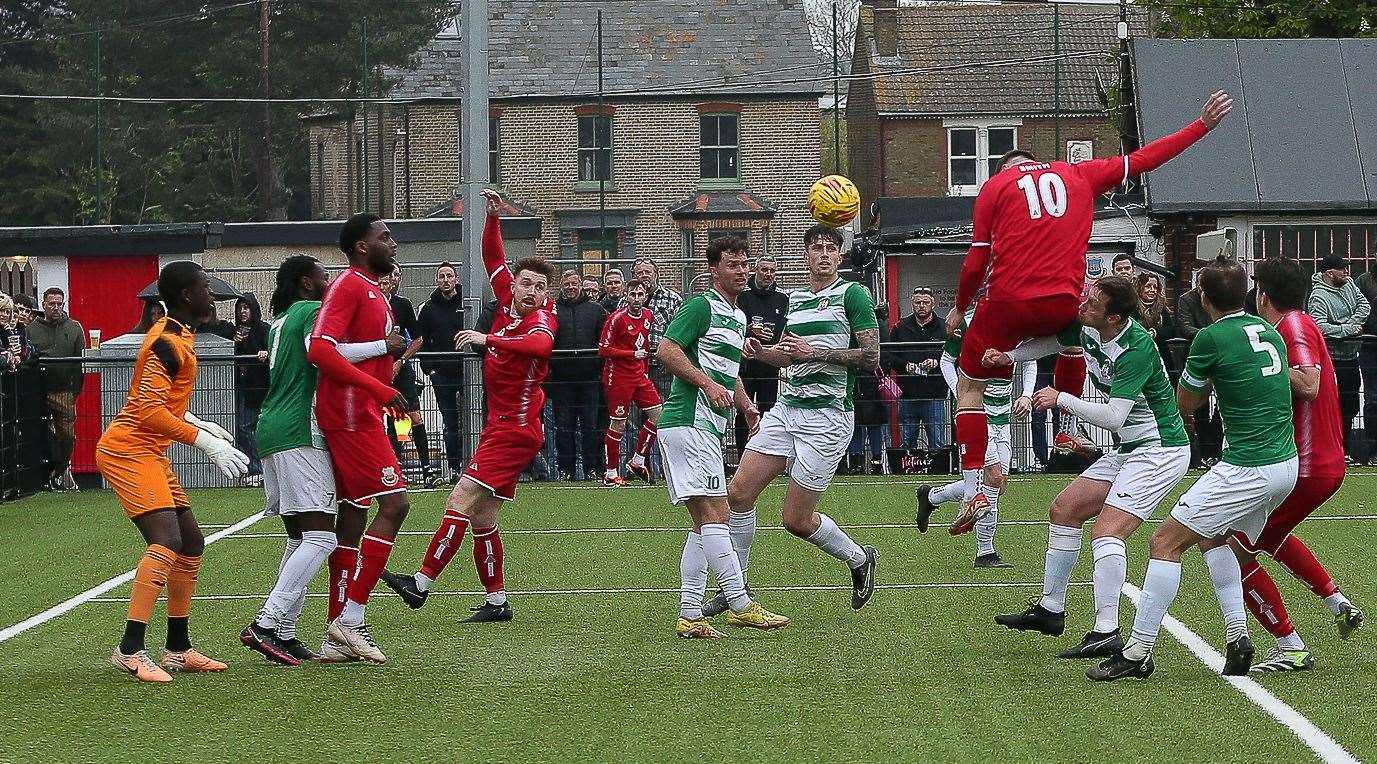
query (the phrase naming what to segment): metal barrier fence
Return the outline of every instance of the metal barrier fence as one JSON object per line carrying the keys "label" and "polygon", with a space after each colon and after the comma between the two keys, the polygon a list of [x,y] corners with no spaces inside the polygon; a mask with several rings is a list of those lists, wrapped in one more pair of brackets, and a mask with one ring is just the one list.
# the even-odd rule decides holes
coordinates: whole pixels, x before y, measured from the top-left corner
{"label": "metal barrier fence", "polygon": [[[474,353],[422,354],[411,363],[418,381],[419,427],[391,428],[403,465],[413,484],[452,480],[463,467],[481,432],[484,394],[480,358]],[[956,466],[952,446],[954,406],[949,396],[931,400],[931,407],[909,405],[887,373],[858,380],[855,433],[842,471],[854,473],[949,472]],[[530,480],[599,480],[603,474],[604,435],[608,421],[599,375],[568,378],[568,362],[596,358],[596,350],[555,351],[543,417],[547,445],[527,471]],[[79,363],[87,377],[77,404],[77,442],[72,462],[81,483],[94,484],[93,444],[126,399],[133,364],[126,359],[41,359],[40,368],[51,369]],[[253,356],[202,358],[192,411],[242,436],[241,447],[249,450],[257,410],[251,407],[243,389],[236,390],[235,367],[261,363]],[[1014,471],[1036,471],[1048,462],[1048,445],[1055,433],[1056,416],[1040,412],[1011,421]],[[194,449],[178,444],[169,452],[174,466],[187,487],[220,487],[229,483]],[[1217,416],[1199,415],[1197,443],[1201,458],[1218,458],[1220,442]],[[1371,379],[1377,393],[1377,351],[1360,366],[1357,359],[1338,361],[1340,380]],[[895,351],[939,351],[941,343],[883,343],[882,364],[893,367]],[[724,454],[729,470],[737,463],[744,432],[730,427]],[[768,404],[776,377],[745,377],[745,385]],[[1170,341],[1167,364],[1173,383],[1177,380],[1186,342]],[[5,374],[2,381],[17,399],[19,386],[42,384],[39,375]],[[620,451],[623,460],[632,453],[641,413],[633,410]],[[1102,449],[1112,445],[1108,432],[1083,425],[1082,434]],[[420,373],[419,362],[454,362],[451,372],[430,376]],[[651,380],[667,396],[670,378],[662,368],[652,363]],[[1360,460],[1373,453],[1365,428],[1353,446]],[[1044,359],[1036,387],[1050,385],[1052,359]],[[1346,396],[1345,413],[1357,414],[1358,384]],[[658,479],[663,472],[653,451],[651,462]],[[931,428],[919,418],[929,412],[936,420]],[[1104,400],[1088,385],[1086,399]],[[1367,409],[1377,405],[1369,394]]]}

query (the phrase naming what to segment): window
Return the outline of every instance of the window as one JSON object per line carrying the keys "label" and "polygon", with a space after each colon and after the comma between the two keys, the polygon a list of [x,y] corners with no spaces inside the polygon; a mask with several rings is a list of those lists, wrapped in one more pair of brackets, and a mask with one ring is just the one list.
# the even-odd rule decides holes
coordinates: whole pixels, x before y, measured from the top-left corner
{"label": "window", "polygon": [[1372,269],[1372,253],[1377,245],[1377,225],[1347,224],[1254,225],[1252,238],[1253,260],[1261,260],[1275,255],[1296,259],[1306,266],[1314,267],[1326,256],[1336,254],[1349,259],[1354,273]]}
{"label": "window", "polygon": [[695,231],[691,229],[683,229],[681,232],[681,257],[688,258],[692,258],[696,256],[695,251]]}
{"label": "window", "polygon": [[[603,229],[580,229],[578,235],[578,239],[580,258],[586,261],[596,261],[616,258],[618,249],[617,230],[609,228],[605,230],[605,238]],[[601,265],[591,268],[585,265],[584,273],[601,273]]]}
{"label": "window", "polygon": [[1001,156],[1017,147],[1017,126],[1005,125],[948,125],[949,196],[966,196],[975,195],[986,180],[998,171],[998,163]]}
{"label": "window", "polygon": [[488,124],[488,141],[489,183],[495,186],[501,186],[500,166],[499,119],[491,118]]}
{"label": "window", "polygon": [[612,181],[612,116],[604,114],[584,115],[578,117],[578,181],[585,182]]}
{"label": "window", "polygon": [[734,113],[722,113],[720,114],[705,114],[700,117],[700,168],[701,178],[705,180],[722,179],[734,181],[739,179],[738,157],[739,123],[739,115]]}

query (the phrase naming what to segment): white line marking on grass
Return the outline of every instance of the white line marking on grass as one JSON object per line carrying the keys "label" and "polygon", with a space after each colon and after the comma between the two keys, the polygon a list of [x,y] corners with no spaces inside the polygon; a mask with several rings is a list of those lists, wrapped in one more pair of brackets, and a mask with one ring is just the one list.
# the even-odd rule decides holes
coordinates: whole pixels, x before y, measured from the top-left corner
{"label": "white line marking on grass", "polygon": [[[1222,678],[1248,699],[1289,730],[1326,764],[1357,764],[1358,760],[1348,752],[1335,740],[1300,713],[1250,677],[1229,676]],[[1167,631],[1209,668],[1217,673],[1223,669],[1224,657],[1182,622],[1167,614],[1163,624]],[[1123,593],[1137,607],[1142,591],[1133,584],[1124,583]]]}
{"label": "white line marking on grass", "polygon": [[[635,588],[615,588],[511,591],[507,593],[513,597],[589,595],[642,594],[678,594],[680,590],[676,587],[639,587]],[[973,589],[1034,588],[1044,585],[1041,581],[1023,582],[946,582],[891,584],[879,584],[875,588],[885,590]],[[851,591],[851,587],[843,585],[782,585],[778,586],[753,586],[752,591],[815,592]],[[221,594],[217,595],[195,595],[194,601],[226,601],[249,600],[260,601],[266,598],[267,594]],[[484,591],[431,591],[430,596],[484,596]],[[97,597],[88,601],[96,603],[125,603],[128,599],[113,597]],[[397,597],[396,593],[385,591],[375,591],[370,597]],[[1091,581],[1070,582],[1069,586],[1081,587],[1092,586]],[[308,598],[325,598],[327,593],[307,593]]]}
{"label": "white line marking on grass", "polygon": [[[66,600],[31,617],[0,631],[0,642],[8,640],[64,614],[85,603],[95,601],[102,595],[132,580],[136,570],[130,570]],[[204,538],[207,546],[257,522],[263,515],[259,512]]]}
{"label": "white line marking on grass", "polygon": [[[528,535],[611,534],[651,533],[684,533],[688,530],[683,527],[611,527],[604,528],[502,529],[503,536]],[[847,524],[841,527],[857,530],[917,529],[913,523],[878,523],[874,524]],[[1377,515],[1359,515],[1325,516],[1311,515],[1306,521],[1377,521]],[[241,533],[233,535],[233,539],[283,539],[286,533],[266,532],[262,533]],[[999,526],[1046,526],[1049,521],[1037,520],[1001,520]],[[398,536],[433,536],[433,531],[412,530],[398,532]],[[757,531],[784,531],[783,526],[758,526]],[[932,523],[929,528],[948,528],[950,524]],[[1161,520],[1154,519],[1147,522],[1151,524],[1161,524]]]}

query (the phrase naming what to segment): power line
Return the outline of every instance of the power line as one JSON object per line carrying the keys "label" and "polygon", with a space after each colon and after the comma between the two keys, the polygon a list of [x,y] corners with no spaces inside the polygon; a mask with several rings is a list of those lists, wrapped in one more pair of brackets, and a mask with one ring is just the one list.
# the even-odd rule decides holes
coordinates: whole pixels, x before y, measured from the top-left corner
{"label": "power line", "polygon": [[90,36],[100,33],[110,33],[128,29],[138,29],[157,26],[170,26],[186,22],[210,21],[218,14],[239,8],[257,5],[257,0],[246,0],[225,6],[209,8],[197,11],[137,20],[126,23],[103,25],[98,29],[92,28],[32,38],[26,38],[0,42],[0,47],[6,47],[25,44],[42,44],[75,37]]}

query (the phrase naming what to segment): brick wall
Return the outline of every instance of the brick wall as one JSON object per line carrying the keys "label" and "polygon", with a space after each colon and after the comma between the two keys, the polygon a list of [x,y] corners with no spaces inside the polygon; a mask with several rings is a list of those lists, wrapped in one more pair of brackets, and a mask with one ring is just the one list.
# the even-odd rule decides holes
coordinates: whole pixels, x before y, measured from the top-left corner
{"label": "brick wall", "polygon": [[[613,181],[605,198],[608,210],[638,209],[634,219],[635,255],[662,258],[681,256],[681,228],[667,212],[699,190],[699,133],[697,100],[613,102]],[[739,165],[743,187],[778,210],[767,235],[754,230],[751,244],[778,256],[799,255],[798,239],[812,222],[806,211],[806,193],[819,174],[820,129],[816,98],[792,98],[775,100],[741,100]],[[577,192],[577,122],[573,104],[517,103],[493,108],[499,124],[501,186],[514,200],[531,207],[544,218],[543,236],[537,243],[537,254],[552,257],[562,255],[558,211],[598,209],[598,193]],[[417,218],[452,197],[458,184],[459,114],[454,105],[410,105],[410,210]],[[312,124],[312,150],[320,140],[327,146],[323,178],[316,178],[317,165],[313,158],[313,193],[325,203],[313,207],[317,218],[344,217],[359,204],[354,163],[342,144],[361,135],[363,121],[357,115],[350,124]],[[399,110],[382,123],[384,145],[391,145],[391,163],[382,169],[390,203],[383,213],[391,217],[406,211],[404,144],[391,138],[402,123]],[[370,147],[379,126],[375,119],[369,130]],[[705,236],[695,240],[699,254],[706,245]],[[714,222],[702,227],[726,228]]]}

